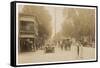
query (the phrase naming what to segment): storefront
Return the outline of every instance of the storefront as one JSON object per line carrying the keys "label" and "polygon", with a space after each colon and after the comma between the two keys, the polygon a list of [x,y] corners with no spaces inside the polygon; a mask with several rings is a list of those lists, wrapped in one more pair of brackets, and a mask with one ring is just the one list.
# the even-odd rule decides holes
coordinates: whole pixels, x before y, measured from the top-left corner
{"label": "storefront", "polygon": [[36,49],[36,45],[34,44],[36,37],[37,39],[38,32],[37,23],[35,19],[35,16],[30,15],[20,14],[19,23],[19,52],[24,52],[35,51]]}

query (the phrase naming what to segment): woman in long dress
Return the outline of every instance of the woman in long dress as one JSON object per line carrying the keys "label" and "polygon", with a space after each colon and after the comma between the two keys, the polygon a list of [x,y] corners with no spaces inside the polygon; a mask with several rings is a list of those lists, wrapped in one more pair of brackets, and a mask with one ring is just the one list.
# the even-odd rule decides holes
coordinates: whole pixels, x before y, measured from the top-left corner
{"label": "woman in long dress", "polygon": [[79,58],[83,58],[83,47],[80,41],[78,41],[76,42],[77,50],[77,54]]}

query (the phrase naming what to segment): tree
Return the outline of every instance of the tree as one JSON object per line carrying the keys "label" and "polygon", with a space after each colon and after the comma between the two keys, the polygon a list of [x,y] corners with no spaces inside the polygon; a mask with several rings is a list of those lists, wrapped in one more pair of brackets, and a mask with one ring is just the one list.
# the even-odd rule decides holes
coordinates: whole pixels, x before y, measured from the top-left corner
{"label": "tree", "polygon": [[82,36],[86,36],[90,37],[95,38],[95,9],[88,9],[74,8],[65,8],[64,11],[64,15],[65,19],[63,25],[62,24],[63,28],[62,31],[63,29],[62,33],[66,32],[65,33],[65,34],[71,36],[72,38],[72,36],[78,39],[79,38],[84,37]]}

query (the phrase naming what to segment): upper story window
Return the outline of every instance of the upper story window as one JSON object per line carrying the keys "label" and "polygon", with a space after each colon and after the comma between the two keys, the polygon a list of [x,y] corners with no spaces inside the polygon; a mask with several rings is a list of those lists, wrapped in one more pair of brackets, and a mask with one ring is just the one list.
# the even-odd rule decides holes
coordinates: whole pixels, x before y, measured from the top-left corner
{"label": "upper story window", "polygon": [[29,32],[34,33],[34,22],[28,21],[20,21],[20,31],[23,32]]}

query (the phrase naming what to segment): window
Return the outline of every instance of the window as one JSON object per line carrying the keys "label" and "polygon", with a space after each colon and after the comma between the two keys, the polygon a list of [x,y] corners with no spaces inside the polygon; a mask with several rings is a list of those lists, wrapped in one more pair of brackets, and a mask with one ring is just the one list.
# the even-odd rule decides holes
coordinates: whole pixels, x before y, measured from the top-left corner
{"label": "window", "polygon": [[34,22],[28,21],[20,21],[20,31],[23,32],[28,32],[31,33],[29,32],[34,33]]}

